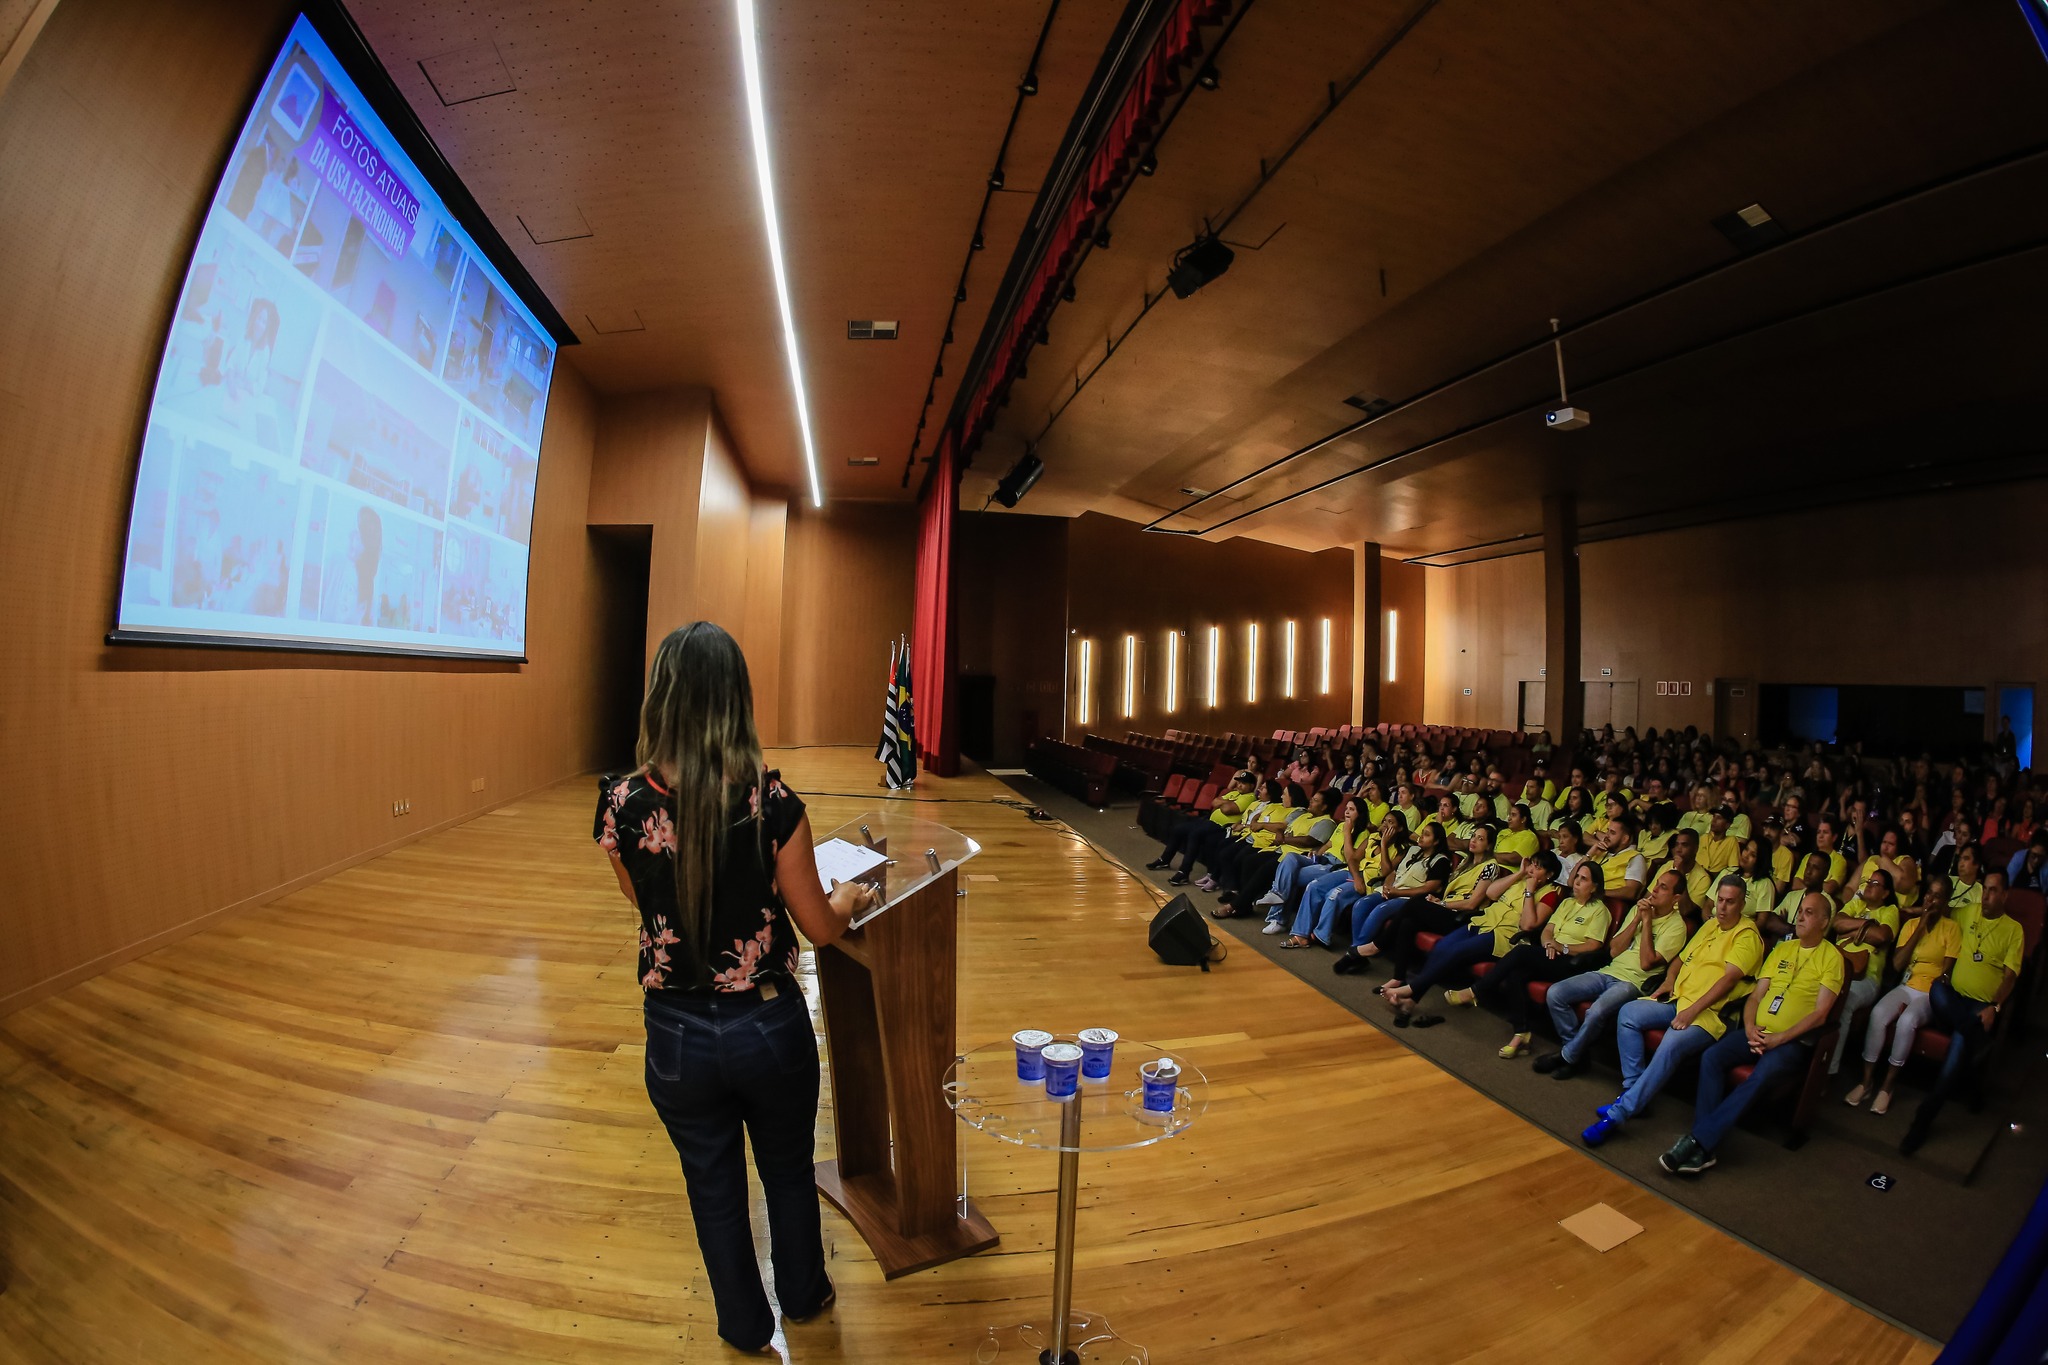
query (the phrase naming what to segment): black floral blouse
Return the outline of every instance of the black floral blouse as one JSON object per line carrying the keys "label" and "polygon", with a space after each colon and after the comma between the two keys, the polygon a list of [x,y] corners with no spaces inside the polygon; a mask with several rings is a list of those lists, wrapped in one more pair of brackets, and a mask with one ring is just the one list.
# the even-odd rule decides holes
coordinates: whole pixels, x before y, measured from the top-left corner
{"label": "black floral blouse", "polygon": [[769,770],[760,785],[730,788],[727,831],[714,879],[707,963],[696,980],[689,980],[682,962],[672,962],[671,948],[679,941],[669,922],[675,905],[675,801],[655,776],[644,772],[601,779],[593,837],[611,858],[626,893],[640,913],[639,970],[643,990],[691,993],[751,991],[766,979],[792,983],[799,943],[775,880],[775,856],[803,819],[805,804]]}

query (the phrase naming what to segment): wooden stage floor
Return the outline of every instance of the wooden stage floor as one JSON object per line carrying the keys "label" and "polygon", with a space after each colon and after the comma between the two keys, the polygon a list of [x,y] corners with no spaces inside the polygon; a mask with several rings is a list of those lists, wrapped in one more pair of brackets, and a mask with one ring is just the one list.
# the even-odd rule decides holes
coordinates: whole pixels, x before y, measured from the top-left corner
{"label": "wooden stage floor", "polygon": [[[588,835],[595,783],[579,778],[250,911],[0,1021],[0,1361],[110,1363],[340,1361],[697,1362],[740,1358],[717,1340],[677,1162],[644,1097],[633,917]],[[968,870],[961,1038],[981,1042],[1029,1024],[1068,1029],[1097,1024],[1184,1050],[1212,1078],[1209,1113],[1183,1140],[1084,1161],[1075,1295],[1160,1361],[1929,1361],[1936,1350],[1637,1187],[1481,1096],[1253,953],[1209,973],[1161,967],[1145,945],[1150,894],[1083,843],[992,801],[1008,789],[976,776],[918,783],[930,815],[974,835],[987,850]],[[786,1334],[795,1361],[966,1361],[988,1327],[1043,1316],[1050,1277],[1054,1159],[961,1130],[972,1193],[1003,1235],[995,1251],[886,1284],[847,1223],[826,1209],[837,1309]],[[875,765],[858,749],[804,749],[773,756],[825,830],[875,801]],[[1645,1226],[1642,1235],[1602,1256],[1560,1229],[1557,1221],[1603,1200]]]}

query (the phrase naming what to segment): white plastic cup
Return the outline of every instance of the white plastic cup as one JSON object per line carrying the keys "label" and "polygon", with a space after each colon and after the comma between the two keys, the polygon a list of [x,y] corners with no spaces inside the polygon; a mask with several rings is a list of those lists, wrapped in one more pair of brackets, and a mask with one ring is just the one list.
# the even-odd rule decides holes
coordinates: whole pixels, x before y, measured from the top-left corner
{"label": "white plastic cup", "polygon": [[1043,1050],[1053,1043],[1053,1034],[1042,1030],[1026,1029],[1015,1033],[1012,1038],[1016,1048],[1016,1067],[1019,1080],[1029,1082],[1044,1081],[1046,1074],[1043,1058]]}
{"label": "white plastic cup", "polygon": [[1053,1098],[1072,1098],[1077,1092],[1083,1050],[1078,1045],[1070,1043],[1053,1043],[1044,1047],[1041,1054],[1047,1095]]}
{"label": "white plastic cup", "polygon": [[1114,1047],[1118,1039],[1117,1032],[1104,1028],[1090,1028],[1080,1031],[1078,1038],[1082,1053],[1081,1077],[1085,1080],[1103,1080],[1108,1078],[1112,1069]]}

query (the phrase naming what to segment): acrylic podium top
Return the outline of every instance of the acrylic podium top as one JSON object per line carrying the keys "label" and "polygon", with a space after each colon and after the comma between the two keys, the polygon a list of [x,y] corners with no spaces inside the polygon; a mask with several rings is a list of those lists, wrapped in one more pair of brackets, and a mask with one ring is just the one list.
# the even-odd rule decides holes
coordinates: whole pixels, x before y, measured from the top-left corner
{"label": "acrylic podium top", "polygon": [[[1044,1083],[1019,1080],[1013,1042],[983,1044],[959,1055],[943,1079],[945,1100],[963,1122],[997,1139],[1022,1146],[1061,1151],[1103,1152],[1147,1146],[1183,1133],[1206,1110],[1206,1076],[1185,1057],[1152,1044],[1121,1038],[1115,1046],[1109,1077],[1099,1080],[1081,1079],[1073,1099],[1049,1097]],[[1159,1058],[1171,1058],[1180,1068],[1175,1107],[1171,1114],[1144,1110],[1139,1067]],[[1062,1143],[1062,1120],[1066,1105],[1080,1105],[1079,1141],[1070,1148]],[[1075,1042],[1074,1036],[1057,1034],[1058,1041]]]}
{"label": "acrylic podium top", "polygon": [[856,927],[981,853],[981,847],[972,838],[941,824],[891,809],[913,803],[897,802],[870,810],[814,840],[820,846],[834,839],[883,852],[889,861],[855,880],[880,892],[879,907],[856,920]]}

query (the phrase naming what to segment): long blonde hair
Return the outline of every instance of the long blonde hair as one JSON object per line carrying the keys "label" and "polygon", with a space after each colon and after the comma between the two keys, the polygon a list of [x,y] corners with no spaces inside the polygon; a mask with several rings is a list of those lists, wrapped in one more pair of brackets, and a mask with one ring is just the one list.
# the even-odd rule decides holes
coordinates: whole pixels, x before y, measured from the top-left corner
{"label": "long blonde hair", "polygon": [[[754,718],[751,685],[746,660],[736,641],[720,626],[702,620],[672,631],[657,647],[641,712],[636,758],[641,767],[674,783],[676,912],[674,926],[689,969],[695,973],[708,958],[711,899],[718,857],[726,834],[728,784],[763,781],[763,760]],[[753,813],[759,831],[759,803]]]}

